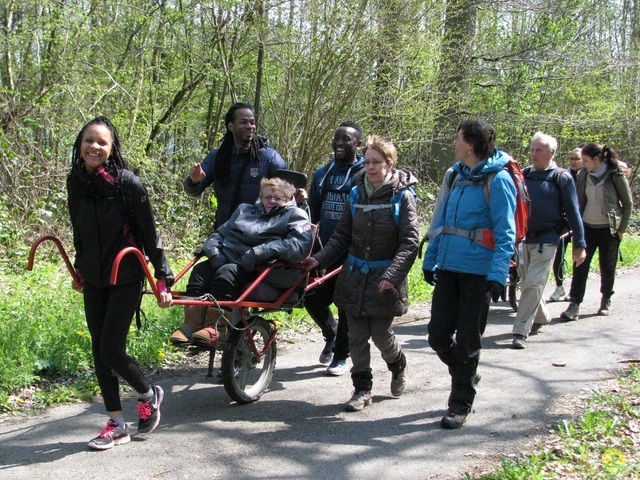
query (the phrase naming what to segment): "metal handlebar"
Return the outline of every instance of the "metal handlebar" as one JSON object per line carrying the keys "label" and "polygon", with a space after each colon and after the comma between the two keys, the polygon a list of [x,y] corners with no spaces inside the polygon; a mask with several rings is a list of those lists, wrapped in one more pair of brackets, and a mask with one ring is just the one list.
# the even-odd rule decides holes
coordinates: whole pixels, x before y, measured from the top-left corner
{"label": "metal handlebar", "polygon": [[66,252],[60,240],[53,236],[49,235],[45,235],[40,237],[36,240],[32,244],[29,255],[27,269],[30,271],[32,271],[34,265],[35,253],[39,245],[45,241],[52,241],[56,246],[68,270],[76,283],[80,283],[80,279],[72,265]]}

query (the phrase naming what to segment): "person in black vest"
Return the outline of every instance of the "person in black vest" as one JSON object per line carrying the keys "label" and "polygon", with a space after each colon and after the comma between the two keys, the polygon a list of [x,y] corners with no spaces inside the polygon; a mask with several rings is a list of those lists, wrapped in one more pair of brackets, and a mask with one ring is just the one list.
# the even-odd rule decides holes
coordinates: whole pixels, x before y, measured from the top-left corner
{"label": "person in black vest", "polygon": [[189,195],[198,196],[213,183],[214,193],[218,203],[214,228],[226,222],[240,203],[254,204],[259,195],[261,178],[271,178],[278,169],[286,169],[286,164],[278,152],[270,147],[268,140],[256,135],[256,126],[255,115],[250,105],[243,103],[236,103],[227,112],[225,116],[226,131],[220,147],[209,152],[202,163],[196,163],[184,181],[184,188]]}
{"label": "person in black vest", "polygon": [[138,394],[138,433],[151,433],[158,425],[163,394],[162,388],[149,383],[134,360],[126,351],[126,341],[133,316],[139,304],[144,274],[137,258],[132,255],[125,256],[121,262],[116,285],[110,285],[112,265],[117,254],[126,247],[133,246],[143,249],[155,269],[161,307],[170,307],[172,299],[169,289],[174,278],[164,254],[162,243],[156,232],[154,218],[147,193],[139,178],[126,169],[117,131],[107,117],[97,117],[82,128],[74,144],[72,169],[67,179],[68,203],[74,237],[76,278],[72,287],[83,294],[86,319],[91,338],[95,370],[109,419],[99,436],[91,440],[88,445],[92,450],[105,450],[130,441],[129,431],[124,421],[121,404],[118,375],[126,380]]}

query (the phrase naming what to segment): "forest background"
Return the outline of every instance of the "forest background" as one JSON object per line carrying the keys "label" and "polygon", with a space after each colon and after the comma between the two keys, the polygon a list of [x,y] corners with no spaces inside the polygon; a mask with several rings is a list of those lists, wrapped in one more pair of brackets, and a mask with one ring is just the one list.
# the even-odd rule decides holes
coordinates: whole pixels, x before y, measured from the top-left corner
{"label": "forest background", "polygon": [[[421,216],[426,222],[442,173],[453,163],[452,143],[457,123],[464,118],[482,118],[496,126],[499,146],[527,165],[531,135],[539,129],[560,139],[558,160],[566,165],[567,154],[579,144],[594,141],[613,146],[632,168],[631,181],[634,188],[640,147],[640,0],[251,0],[119,0],[5,0],[0,9],[0,270],[22,270],[30,242],[41,234],[55,234],[71,245],[65,186],[73,142],[81,126],[99,113],[109,116],[119,129],[127,160],[150,191],[161,233],[172,258],[187,255],[210,231],[216,199],[208,193],[196,200],[184,194],[181,183],[192,165],[218,145],[224,132],[224,113],[235,100],[254,104],[261,134],[282,154],[290,168],[310,173],[330,159],[332,133],[342,120],[358,121],[366,132],[390,137],[399,147],[401,167],[411,169],[420,179]],[[640,224],[634,213],[633,230]]]}

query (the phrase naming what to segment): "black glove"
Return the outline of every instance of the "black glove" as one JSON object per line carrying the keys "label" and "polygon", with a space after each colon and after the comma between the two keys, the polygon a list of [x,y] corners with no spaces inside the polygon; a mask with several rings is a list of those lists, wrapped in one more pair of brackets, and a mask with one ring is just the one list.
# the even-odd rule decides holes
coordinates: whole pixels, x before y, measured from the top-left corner
{"label": "black glove", "polygon": [[221,267],[227,263],[228,263],[226,259],[222,254],[212,256],[209,260],[210,264],[213,270],[216,271]]}
{"label": "black glove", "polygon": [[433,286],[435,286],[436,281],[437,281],[435,273],[435,271],[429,270],[423,270],[423,273],[425,281],[429,284]]}
{"label": "black glove", "polygon": [[504,285],[490,279],[487,283],[486,288],[487,294],[493,302],[497,302],[503,294],[505,289]]}
{"label": "black glove", "polygon": [[256,258],[253,249],[249,249],[242,257],[240,263],[241,266],[245,271],[250,272],[254,271],[256,263]]}

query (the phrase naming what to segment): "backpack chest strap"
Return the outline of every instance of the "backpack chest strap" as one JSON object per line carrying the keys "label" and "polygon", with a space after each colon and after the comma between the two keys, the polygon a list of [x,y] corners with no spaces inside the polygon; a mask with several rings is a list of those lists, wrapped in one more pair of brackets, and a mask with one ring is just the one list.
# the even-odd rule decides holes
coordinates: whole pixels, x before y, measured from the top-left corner
{"label": "backpack chest strap", "polygon": [[393,204],[362,204],[354,203],[356,204],[352,204],[352,207],[356,209],[360,209],[364,212],[368,212],[374,210],[385,209],[389,209],[393,207]]}

